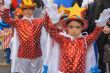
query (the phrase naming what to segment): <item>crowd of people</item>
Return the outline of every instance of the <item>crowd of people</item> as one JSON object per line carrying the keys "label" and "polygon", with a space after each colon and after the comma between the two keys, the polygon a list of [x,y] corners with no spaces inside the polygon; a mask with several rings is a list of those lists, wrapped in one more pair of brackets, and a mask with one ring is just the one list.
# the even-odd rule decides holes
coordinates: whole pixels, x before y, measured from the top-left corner
{"label": "crowd of people", "polygon": [[[98,11],[97,5],[97,1],[91,0],[80,0],[82,1],[74,0],[17,0],[1,0],[0,3],[0,38],[2,42],[0,44],[2,46],[1,49],[6,52],[6,62],[2,63],[0,63],[0,66],[3,67],[11,66],[11,72],[9,73],[110,73],[110,56],[109,58],[110,52],[110,2],[108,2],[108,7],[102,9],[102,11]],[[99,3],[98,7],[99,5],[100,7],[100,1]]]}

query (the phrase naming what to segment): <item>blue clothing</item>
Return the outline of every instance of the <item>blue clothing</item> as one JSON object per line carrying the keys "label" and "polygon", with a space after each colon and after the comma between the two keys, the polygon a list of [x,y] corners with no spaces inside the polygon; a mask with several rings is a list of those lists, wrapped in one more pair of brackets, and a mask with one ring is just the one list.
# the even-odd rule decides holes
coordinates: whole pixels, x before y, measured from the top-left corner
{"label": "blue clothing", "polygon": [[71,7],[75,1],[76,0],[54,0],[54,3],[58,4],[58,6],[62,5],[66,7]]}
{"label": "blue clothing", "polygon": [[11,52],[10,48],[6,48],[6,63],[10,64],[11,63],[10,56]]}
{"label": "blue clothing", "polygon": [[2,30],[4,28],[11,28],[10,25],[6,24],[5,22],[1,21],[0,24],[0,30]]}

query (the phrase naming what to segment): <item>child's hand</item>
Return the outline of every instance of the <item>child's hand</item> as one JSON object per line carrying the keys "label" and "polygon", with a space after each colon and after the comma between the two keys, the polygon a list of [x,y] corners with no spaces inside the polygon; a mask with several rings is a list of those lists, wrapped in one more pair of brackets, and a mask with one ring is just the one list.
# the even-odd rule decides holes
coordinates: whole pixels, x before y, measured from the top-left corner
{"label": "child's hand", "polygon": [[4,0],[4,8],[5,8],[9,9],[11,5],[12,1],[13,0]]}
{"label": "child's hand", "polygon": [[46,4],[46,10],[50,18],[53,23],[58,23],[61,17],[64,13],[65,12],[59,13],[58,12],[58,8],[57,4],[53,3],[50,3]]}
{"label": "child's hand", "polygon": [[110,17],[110,8],[106,9],[101,13],[101,14],[99,19],[95,21],[97,25],[102,27],[106,25],[108,20]]}
{"label": "child's hand", "polygon": [[105,26],[103,30],[103,31],[105,34],[109,34],[110,32],[110,27],[106,26]]}

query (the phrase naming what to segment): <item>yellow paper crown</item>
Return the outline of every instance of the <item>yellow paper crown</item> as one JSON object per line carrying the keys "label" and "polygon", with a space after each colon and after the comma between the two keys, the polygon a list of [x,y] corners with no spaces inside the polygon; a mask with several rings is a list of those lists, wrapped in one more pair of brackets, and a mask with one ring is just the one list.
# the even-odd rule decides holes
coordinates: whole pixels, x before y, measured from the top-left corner
{"label": "yellow paper crown", "polygon": [[[63,11],[68,14],[68,17],[71,18],[74,16],[77,16],[83,18],[83,16],[82,16],[84,11],[87,9],[85,8],[78,7],[80,6],[76,3],[74,6],[69,8],[65,8],[64,6],[60,6],[59,11],[59,12]],[[68,10],[69,14],[67,12]]]}
{"label": "yellow paper crown", "polygon": [[36,5],[37,4],[32,2],[34,1],[30,0],[22,0],[23,2],[20,6],[21,8],[26,7],[35,7]]}

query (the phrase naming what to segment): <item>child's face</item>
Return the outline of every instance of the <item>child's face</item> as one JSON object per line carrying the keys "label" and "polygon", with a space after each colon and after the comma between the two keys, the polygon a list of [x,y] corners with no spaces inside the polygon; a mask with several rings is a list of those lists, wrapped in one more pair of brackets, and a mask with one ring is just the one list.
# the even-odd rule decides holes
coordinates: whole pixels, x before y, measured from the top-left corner
{"label": "child's face", "polygon": [[34,11],[34,9],[30,8],[24,8],[23,11],[23,15],[29,18],[33,15]]}
{"label": "child's face", "polygon": [[69,34],[74,37],[76,38],[80,35],[82,30],[82,26],[81,23],[80,23],[76,21],[71,21],[68,25],[67,27],[68,33]]}

